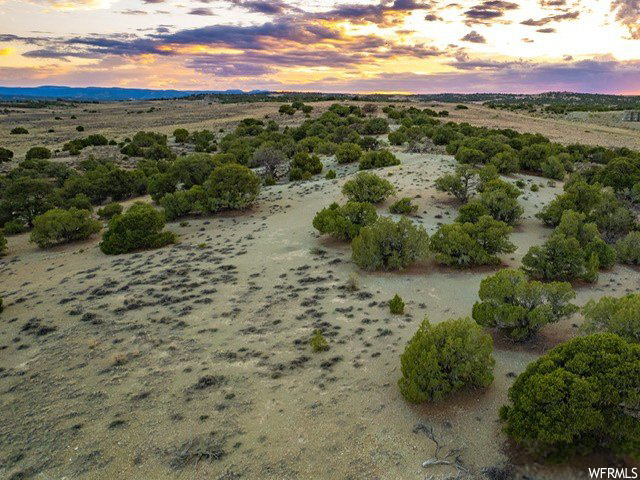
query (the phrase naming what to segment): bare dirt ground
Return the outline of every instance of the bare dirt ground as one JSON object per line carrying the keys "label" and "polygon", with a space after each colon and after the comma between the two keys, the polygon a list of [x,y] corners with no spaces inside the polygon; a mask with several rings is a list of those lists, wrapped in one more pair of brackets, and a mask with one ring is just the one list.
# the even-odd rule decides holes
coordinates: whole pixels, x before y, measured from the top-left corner
{"label": "bare dirt ground", "polygon": [[[400,353],[426,314],[434,322],[470,314],[481,280],[494,270],[462,271],[441,268],[430,263],[399,273],[360,273],[350,260],[350,246],[317,235],[310,224],[315,212],[333,201],[342,201],[341,185],[355,173],[355,166],[336,166],[333,159],[323,158],[326,167],[336,169],[339,178],[265,187],[254,210],[241,214],[189,219],[186,224],[168,224],[180,237],[180,244],[162,249],[112,257],[101,254],[97,239],[42,251],[28,242],[28,234],[9,237],[9,255],[0,259],[0,292],[6,307],[0,322],[0,478],[77,479],[404,479],[445,478],[456,471],[446,466],[423,469],[420,464],[434,455],[435,444],[426,433],[432,429],[444,450],[461,448],[460,459],[473,478],[482,478],[483,469],[515,462],[520,474],[539,479],[585,479],[587,466],[607,465],[596,457],[564,466],[536,465],[508,444],[500,429],[498,411],[515,376],[543,352],[576,334],[580,316],[546,328],[535,343],[517,347],[496,336],[494,384],[485,391],[465,393],[437,405],[411,406],[403,400],[397,388]],[[456,204],[433,188],[433,180],[455,164],[449,155],[398,153],[403,165],[378,171],[397,187],[399,196],[413,197],[420,208],[414,220],[433,234],[439,222],[453,222]],[[273,112],[278,105],[210,106],[212,118],[197,110],[168,123],[165,107],[131,123],[125,115],[120,125],[104,124],[105,135],[130,135],[140,128],[170,132],[179,125],[194,129]],[[507,180],[525,179],[524,220],[511,237],[519,250],[503,259],[505,265],[517,266],[530,245],[542,243],[549,233],[533,215],[562,190],[540,178],[518,175]],[[620,266],[602,274],[597,285],[577,288],[579,305],[594,297],[638,290],[640,273]],[[315,328],[324,328],[331,347],[326,353],[312,353],[307,342]],[[398,292],[407,303],[406,315],[390,316],[387,301]],[[354,271],[359,277],[360,289],[352,292],[343,287]],[[48,128],[45,120],[24,125],[36,132]],[[534,181],[542,186],[537,193],[528,189]],[[388,215],[389,201],[378,209]],[[473,107],[465,116],[481,115]]]}

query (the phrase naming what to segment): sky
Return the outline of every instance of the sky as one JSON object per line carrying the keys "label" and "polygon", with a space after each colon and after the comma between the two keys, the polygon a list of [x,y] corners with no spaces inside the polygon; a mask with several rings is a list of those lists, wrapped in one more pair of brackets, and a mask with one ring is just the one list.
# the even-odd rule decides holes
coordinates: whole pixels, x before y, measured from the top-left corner
{"label": "sky", "polygon": [[0,86],[64,85],[186,89],[252,89],[366,93],[373,92],[398,93],[489,92],[536,93],[548,91],[572,91],[590,93],[640,94],[640,0],[466,0],[452,1],[410,0],[97,0],[0,0]]}

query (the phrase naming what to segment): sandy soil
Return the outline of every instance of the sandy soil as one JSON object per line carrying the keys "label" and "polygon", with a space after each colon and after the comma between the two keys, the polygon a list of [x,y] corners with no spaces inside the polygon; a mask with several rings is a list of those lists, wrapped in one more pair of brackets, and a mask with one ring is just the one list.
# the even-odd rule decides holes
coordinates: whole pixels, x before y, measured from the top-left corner
{"label": "sandy soil", "polygon": [[[42,251],[29,244],[26,234],[9,238],[10,255],[0,260],[1,291],[6,307],[0,326],[0,478],[160,479],[165,478],[274,478],[409,479],[454,473],[447,467],[421,468],[421,463],[434,455],[435,445],[423,432],[432,427],[444,449],[462,448],[460,459],[476,479],[485,468],[523,460],[502,436],[496,414],[515,375],[545,350],[575,334],[578,317],[546,329],[537,343],[518,347],[497,338],[495,382],[488,390],[460,395],[441,404],[416,407],[405,403],[397,390],[400,352],[426,314],[435,322],[469,314],[482,278],[492,271],[453,271],[428,264],[400,273],[360,273],[360,290],[351,293],[342,287],[355,269],[348,245],[316,236],[310,222],[316,210],[341,197],[341,184],[354,173],[354,166],[335,166],[329,158],[324,163],[338,170],[338,179],[265,187],[257,207],[247,214],[190,219],[186,225],[170,224],[182,243],[164,249],[114,257],[102,255],[95,240]],[[455,216],[455,204],[433,189],[433,180],[454,165],[451,156],[401,153],[403,165],[380,171],[398,187],[401,196],[415,196],[420,209],[414,220],[433,232],[439,221],[450,222]],[[519,249],[503,263],[516,266],[530,245],[541,243],[549,233],[532,215],[562,189],[549,186],[540,178],[516,176],[545,186],[538,192],[525,193],[525,218],[512,237]],[[637,289],[640,276],[634,270],[620,267],[602,274],[598,285],[578,289],[578,304],[604,294],[618,294]],[[533,464],[520,470],[538,478],[585,478],[585,464],[552,467]],[[314,355],[306,343],[318,326],[327,330],[331,350]],[[408,302],[405,316],[390,316],[386,302],[397,292]],[[387,213],[389,201],[378,210]]]}

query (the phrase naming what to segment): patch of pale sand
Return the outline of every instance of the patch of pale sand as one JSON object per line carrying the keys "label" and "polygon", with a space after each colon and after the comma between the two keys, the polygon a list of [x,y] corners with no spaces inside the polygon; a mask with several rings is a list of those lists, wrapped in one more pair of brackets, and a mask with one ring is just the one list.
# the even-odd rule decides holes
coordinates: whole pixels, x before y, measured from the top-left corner
{"label": "patch of pale sand", "polygon": [[[443,442],[452,448],[465,447],[460,457],[474,473],[508,459],[497,415],[513,377],[552,344],[574,335],[573,320],[547,328],[536,346],[515,347],[497,338],[495,382],[486,392],[468,392],[436,405],[411,406],[401,398],[396,383],[400,375],[399,356],[425,314],[434,322],[470,314],[481,280],[496,269],[465,271],[440,268],[430,263],[397,273],[362,273],[351,263],[349,246],[317,236],[310,223],[316,211],[341,197],[340,187],[356,170],[352,165],[340,169],[340,178],[264,188],[258,207],[244,214],[189,219],[186,227],[174,222],[167,227],[180,234],[181,245],[133,255],[106,257],[97,248],[98,239],[42,251],[27,243],[27,235],[8,238],[11,255],[0,260],[6,309],[0,329],[3,375],[0,379],[0,439],[2,459],[21,451],[25,457],[7,472],[31,466],[51,477],[106,478],[217,478],[232,471],[250,478],[421,478],[426,475],[452,473],[445,469],[424,471],[420,463],[433,456],[435,446],[424,434],[412,432],[417,424],[432,425]],[[451,157],[427,155],[401,155],[405,164],[376,172],[393,182],[402,196],[420,195],[417,221],[432,233],[440,222],[451,222],[457,206],[433,188],[433,179],[454,166]],[[559,185],[527,193],[524,222],[511,237],[520,249],[503,261],[515,266],[529,245],[541,243],[549,233],[532,215],[561,189]],[[638,286],[638,272],[618,267],[602,275],[597,286],[578,288],[578,303]],[[187,441],[204,437],[221,441],[225,454],[220,460],[204,459],[177,470],[170,466]],[[547,478],[582,478],[582,466],[556,467],[535,465],[530,473]],[[313,355],[305,343],[319,322],[323,322],[332,349]],[[20,330],[34,316],[59,329],[38,339]],[[408,316],[390,316],[386,304],[396,292],[406,301]],[[204,375],[224,375],[223,386],[194,390],[193,385]],[[354,271],[360,274],[361,291],[350,294],[338,289]],[[76,308],[96,314],[103,323],[95,325],[69,313]],[[170,295],[169,302],[137,307],[131,303],[155,298],[155,294]],[[118,290],[96,299],[89,298],[95,288],[106,288],[114,280]],[[223,265],[235,265],[237,274],[225,278]],[[181,300],[193,294],[212,303]],[[528,182],[540,182],[539,177],[517,176]],[[328,252],[323,256],[310,253],[319,248]],[[386,214],[390,200],[378,209]]]}

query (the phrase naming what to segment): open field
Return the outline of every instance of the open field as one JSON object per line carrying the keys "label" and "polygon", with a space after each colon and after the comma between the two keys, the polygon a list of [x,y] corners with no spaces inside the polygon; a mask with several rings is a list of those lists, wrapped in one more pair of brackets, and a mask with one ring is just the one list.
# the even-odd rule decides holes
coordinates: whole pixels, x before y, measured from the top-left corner
{"label": "open field", "polygon": [[[93,104],[80,104],[76,107],[49,109],[25,109],[1,115],[0,144],[22,156],[32,145],[43,145],[52,149],[61,148],[65,142],[86,136],[86,132],[77,132],[76,127],[81,125],[89,132],[99,132],[110,138],[122,139],[143,128],[171,135],[176,128],[185,128],[191,131],[206,128],[213,130],[221,128],[227,130],[245,117],[263,118],[267,115],[285,126],[299,124],[300,118],[278,115],[278,102],[250,104],[217,104],[206,100],[177,100],[116,102]],[[608,121],[602,120],[614,116],[618,118],[621,112],[590,114],[573,113],[570,119],[537,117],[521,113],[492,109],[476,104],[468,104],[469,110],[455,110],[452,104],[410,103],[419,108],[430,107],[438,110],[445,109],[451,113],[447,120],[494,128],[512,128],[521,132],[540,133],[559,143],[569,144],[574,143],[640,149],[640,132],[631,122],[621,123],[612,118]],[[29,126],[30,135],[9,135],[10,126]],[[334,102],[316,102],[313,117],[325,110]]]}
{"label": "open field", "polygon": [[[6,308],[0,323],[0,478],[75,479],[403,479],[446,478],[456,470],[446,465],[423,469],[422,462],[434,456],[437,444],[425,434],[431,426],[444,450],[461,449],[459,459],[473,478],[490,478],[485,469],[513,464],[521,479],[586,479],[586,466],[608,466],[608,458],[592,457],[560,466],[535,463],[510,443],[502,432],[497,413],[515,376],[548,349],[575,336],[582,321],[580,314],[546,327],[535,341],[519,346],[495,335],[495,381],[486,391],[465,393],[434,405],[413,406],[404,401],[396,385],[400,375],[399,355],[426,314],[435,324],[452,317],[469,316],[482,279],[498,268],[454,270],[429,262],[398,273],[366,273],[352,264],[349,245],[317,235],[311,224],[314,213],[334,201],[343,201],[340,187],[358,171],[356,165],[338,165],[333,157],[322,157],[325,169],[335,168],[338,178],[264,186],[255,207],[247,212],[194,218],[166,225],[181,238],[177,245],[127,255],[105,256],[98,248],[99,238],[43,250],[30,243],[28,233],[8,237],[10,255],[0,258],[0,293]],[[175,128],[229,130],[242,118],[272,116],[282,125],[300,123],[300,117],[279,117],[277,103],[219,105],[201,101],[175,100],[82,105],[76,109],[27,111],[0,116],[0,143],[21,156],[34,144],[60,149],[64,142],[96,132],[119,140],[143,129],[170,134]],[[454,169],[455,159],[438,151],[412,154],[393,148],[402,165],[376,171],[395,185],[399,196],[411,197],[420,208],[412,219],[432,234],[440,223],[451,223],[458,205],[434,187],[434,179]],[[587,123],[539,118],[472,105],[460,112],[444,104],[452,121],[541,133],[558,142],[640,148],[640,131]],[[563,183],[516,173],[503,180],[524,180],[523,219],[510,238],[518,250],[501,258],[503,266],[517,266],[530,246],[543,243],[550,233],[534,215],[562,191]],[[606,294],[618,296],[640,288],[640,272],[619,265],[601,273],[597,285],[576,285],[578,306]],[[331,349],[312,354],[306,341],[316,328],[325,330]],[[388,300],[398,292],[408,305],[404,316],[389,315]],[[360,284],[357,291],[345,289],[346,280],[355,272]],[[8,135],[11,126],[24,125],[31,135]],[[378,206],[378,213],[388,213],[390,200]],[[316,104],[315,116],[330,104]],[[83,156],[102,150],[87,148]]]}

